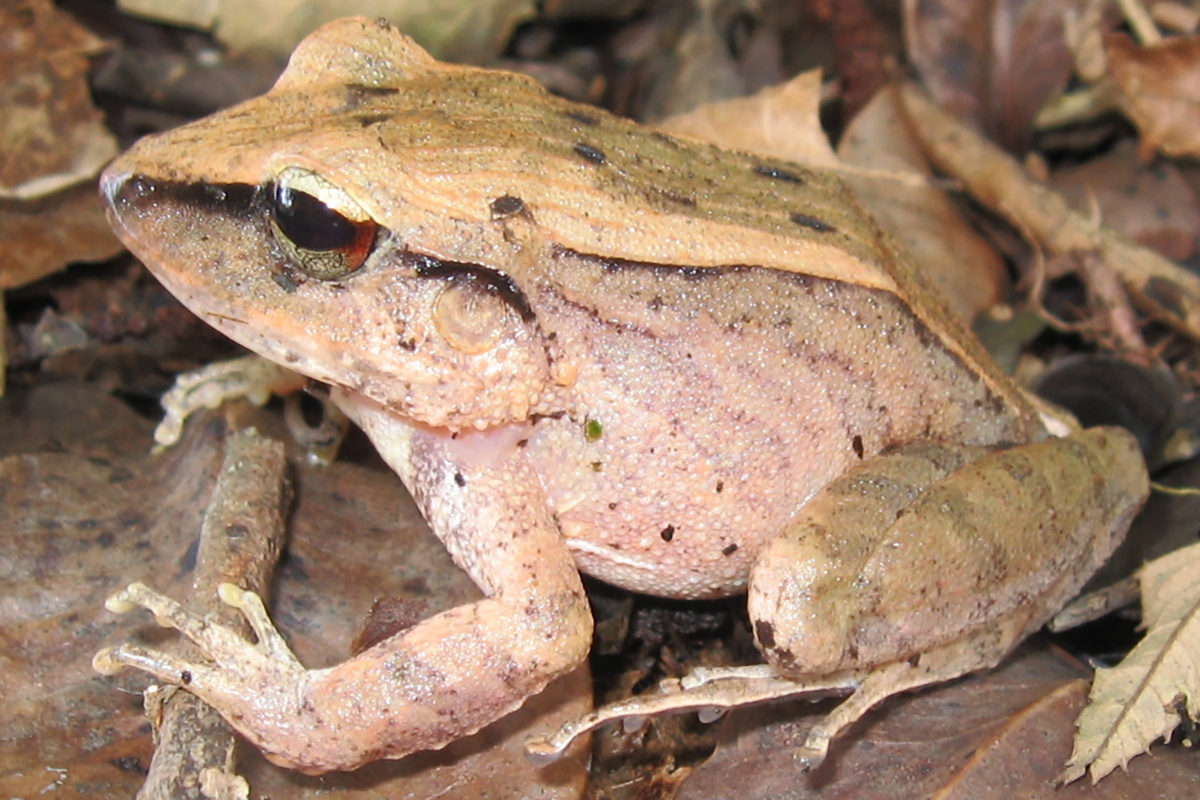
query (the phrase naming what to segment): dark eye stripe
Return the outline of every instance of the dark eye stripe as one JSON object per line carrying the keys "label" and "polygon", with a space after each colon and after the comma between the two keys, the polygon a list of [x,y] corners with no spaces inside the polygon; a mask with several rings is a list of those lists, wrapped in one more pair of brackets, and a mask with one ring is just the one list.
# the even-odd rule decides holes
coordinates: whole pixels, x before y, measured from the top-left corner
{"label": "dark eye stripe", "polygon": [[510,276],[479,265],[459,262],[444,261],[417,254],[407,253],[404,257],[420,277],[460,280],[475,280],[487,285],[492,292],[510,305],[519,314],[523,321],[529,322],[535,319],[535,315],[525,295]]}

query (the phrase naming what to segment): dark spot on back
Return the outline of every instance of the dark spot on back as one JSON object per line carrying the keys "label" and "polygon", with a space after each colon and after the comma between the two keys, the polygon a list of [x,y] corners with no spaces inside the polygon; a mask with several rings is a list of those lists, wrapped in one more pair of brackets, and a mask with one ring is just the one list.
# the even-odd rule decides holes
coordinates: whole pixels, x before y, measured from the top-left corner
{"label": "dark spot on back", "polygon": [[454,480],[457,486],[461,487],[465,486],[466,481],[464,477],[461,472],[455,472],[454,476]]}
{"label": "dark spot on back", "polygon": [[346,84],[347,91],[360,95],[374,97],[396,95],[399,91],[399,87],[393,87],[371,86],[360,84]]}
{"label": "dark spot on back", "polygon": [[695,208],[697,204],[694,198],[676,193],[656,188],[652,188],[652,192],[653,196],[664,199],[671,203],[690,208]]}
{"label": "dark spot on back", "polygon": [[722,554],[725,556],[729,556],[735,553],[739,549],[737,544],[735,543],[729,545],[722,550]]}
{"label": "dark spot on back", "polygon": [[507,194],[492,201],[490,207],[493,220],[501,219],[521,213],[525,207],[522,198]]}
{"label": "dark spot on back", "polygon": [[855,435],[852,439],[852,448],[857,456],[861,460],[864,456],[864,447],[861,435]]}
{"label": "dark spot on back", "polygon": [[800,185],[805,183],[804,179],[793,173],[779,168],[764,164],[755,164],[753,170],[756,174],[773,179]]}
{"label": "dark spot on back", "polygon": [[397,94],[399,89],[395,87],[382,87],[357,84],[345,84],[345,96],[342,110],[351,111],[369,103],[376,98],[389,96]]}
{"label": "dark spot on back", "polygon": [[584,159],[596,165],[604,165],[607,160],[606,155],[599,149],[585,143],[577,143],[574,147],[574,151]]}
{"label": "dark spot on back", "polygon": [[661,538],[666,542],[672,541],[675,533],[675,529],[673,525],[668,525],[660,531]]}
{"label": "dark spot on back", "polygon": [[363,127],[369,127],[373,125],[388,121],[393,118],[391,114],[382,112],[374,114],[366,114],[358,115],[355,119]]}
{"label": "dark spot on back", "polygon": [[573,109],[567,112],[566,116],[571,119],[584,125],[592,127],[600,125],[600,121],[599,117],[580,109]]}
{"label": "dark spot on back", "polygon": [[790,217],[791,221],[797,224],[819,232],[826,233],[836,232],[836,227],[828,223],[814,217],[800,213],[793,213]]}

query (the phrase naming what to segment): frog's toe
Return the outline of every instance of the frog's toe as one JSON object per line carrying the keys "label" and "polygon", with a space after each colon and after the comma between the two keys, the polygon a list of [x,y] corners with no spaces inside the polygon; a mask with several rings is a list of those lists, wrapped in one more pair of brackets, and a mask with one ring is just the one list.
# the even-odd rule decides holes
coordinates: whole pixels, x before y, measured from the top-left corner
{"label": "frog's toe", "polygon": [[258,646],[268,658],[300,667],[300,663],[270,618],[261,597],[255,592],[243,589],[231,583],[223,583],[218,586],[218,597],[226,604],[239,610],[253,631],[258,641]]}
{"label": "frog's toe", "polygon": [[831,732],[825,729],[825,726],[819,723],[809,733],[803,745],[794,752],[794,759],[806,771],[810,771],[819,767],[826,759],[832,737],[837,732]]}
{"label": "frog's toe", "polygon": [[95,671],[106,676],[114,675],[128,666],[145,672],[166,683],[184,685],[189,682],[194,674],[195,666],[189,662],[159,651],[128,644],[124,644],[116,647],[105,648],[97,652],[93,658],[92,665]]}
{"label": "frog's toe", "polygon": [[217,591],[223,601],[240,610],[258,639],[257,646],[243,638],[237,631],[190,612],[179,603],[141,583],[133,583],[108,598],[106,608],[116,613],[125,613],[139,607],[151,611],[160,625],[176,629],[199,647],[217,666],[198,664],[159,652],[131,645],[125,645],[100,651],[93,660],[94,668],[105,674],[111,674],[126,666],[140,669],[163,681],[195,689],[214,688],[268,672],[304,672],[303,668],[272,623],[258,595],[229,584],[222,584]]}

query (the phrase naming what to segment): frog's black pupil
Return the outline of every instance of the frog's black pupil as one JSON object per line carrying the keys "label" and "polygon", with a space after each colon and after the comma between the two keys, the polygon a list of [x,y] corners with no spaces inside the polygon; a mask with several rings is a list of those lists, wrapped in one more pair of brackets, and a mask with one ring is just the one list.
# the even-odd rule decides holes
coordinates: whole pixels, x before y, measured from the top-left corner
{"label": "frog's black pupil", "polygon": [[311,195],[277,183],[274,194],[273,213],[278,229],[299,248],[314,251],[334,251],[349,247],[356,242],[356,224]]}

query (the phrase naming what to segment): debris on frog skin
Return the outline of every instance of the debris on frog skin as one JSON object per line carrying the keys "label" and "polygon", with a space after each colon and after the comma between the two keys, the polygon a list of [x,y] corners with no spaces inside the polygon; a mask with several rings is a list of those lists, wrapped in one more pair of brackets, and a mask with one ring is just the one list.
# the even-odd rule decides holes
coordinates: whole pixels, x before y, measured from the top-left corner
{"label": "debris on frog skin", "polygon": [[[574,739],[607,723],[621,721],[626,732],[636,731],[643,726],[647,718],[675,713],[698,712],[703,723],[714,722],[732,708],[805,696],[814,700],[855,690],[864,681],[859,674],[847,674],[806,682],[780,677],[769,665],[714,669],[699,668],[682,679],[668,679],[661,682],[657,693],[630,698],[607,705],[566,724],[550,735],[530,737],[525,744],[527,756],[540,765],[559,759]],[[805,756],[802,760],[815,767],[823,759],[830,739],[837,734],[815,729],[804,747]],[[852,721],[847,719],[837,730]]]}

